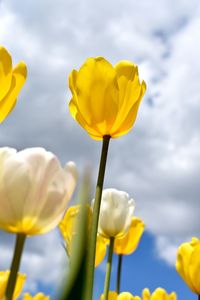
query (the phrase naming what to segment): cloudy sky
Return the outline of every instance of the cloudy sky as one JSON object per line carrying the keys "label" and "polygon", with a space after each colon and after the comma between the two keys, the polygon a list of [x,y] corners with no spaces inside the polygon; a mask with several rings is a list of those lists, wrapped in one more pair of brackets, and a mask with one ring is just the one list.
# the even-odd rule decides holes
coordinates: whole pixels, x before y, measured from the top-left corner
{"label": "cloudy sky", "polygon": [[[200,91],[199,87],[200,73],[199,55],[200,51],[200,6],[198,0],[140,0],[112,0],[108,1],[80,0],[50,0],[36,1],[0,0],[0,44],[5,46],[12,55],[14,64],[21,60],[26,61],[28,68],[28,79],[19,98],[16,108],[0,127],[0,145],[16,147],[18,149],[35,146],[42,146],[55,153],[63,163],[69,160],[75,160],[81,173],[86,165],[90,164],[95,182],[101,144],[91,139],[69,115],[67,102],[71,99],[67,83],[68,75],[73,68],[79,68],[87,57],[104,56],[114,64],[121,59],[133,60],[139,67],[140,77],[147,82],[147,92],[141,105],[134,129],[124,137],[111,141],[105,183],[105,187],[114,187],[128,192],[136,201],[136,214],[142,218],[146,225],[146,233],[136,255],[148,263],[148,273],[157,268],[165,275],[167,289],[175,290],[187,294],[187,299],[195,299],[175,273],[174,266],[177,246],[183,241],[187,241],[193,236],[200,236],[199,200],[200,190],[199,182],[200,172]],[[39,289],[46,289],[59,278],[59,269],[63,265],[62,257],[63,251],[58,232],[55,231],[43,237],[33,238],[28,241],[21,269],[30,276],[25,288],[33,293]],[[0,237],[1,269],[8,268],[11,257],[12,236],[1,232]],[[141,268],[138,259],[135,265]],[[142,282],[137,284],[142,287]]]}

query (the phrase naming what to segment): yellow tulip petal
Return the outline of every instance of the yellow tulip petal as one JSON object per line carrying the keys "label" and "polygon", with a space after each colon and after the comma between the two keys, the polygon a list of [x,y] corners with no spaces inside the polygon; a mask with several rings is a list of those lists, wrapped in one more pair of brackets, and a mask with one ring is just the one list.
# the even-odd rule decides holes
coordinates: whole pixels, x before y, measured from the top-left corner
{"label": "yellow tulip petal", "polygon": [[75,103],[74,99],[73,97],[69,104],[69,109],[71,114],[82,127],[88,132],[91,137],[97,140],[102,139],[102,135],[101,133],[95,124],[94,123],[92,127],[90,123],[89,125],[84,118],[81,113],[78,109],[76,104]]}
{"label": "yellow tulip petal", "polygon": [[129,61],[123,60],[119,62],[115,65],[115,69],[117,73],[118,78],[120,78],[122,76],[126,77],[127,80],[131,80],[131,82],[134,78],[136,72],[137,74],[137,66],[133,63]]}
{"label": "yellow tulip petal", "polygon": [[29,295],[31,294],[25,293],[23,297],[23,300],[49,300],[50,298],[50,297],[43,294],[44,293],[39,293],[34,296]]}
{"label": "yellow tulip petal", "polygon": [[134,217],[133,216],[131,225],[127,233],[124,237],[117,239],[115,239],[114,248],[114,252],[118,254],[130,254],[135,251],[139,243],[139,242],[144,230],[144,223],[138,218]]}
{"label": "yellow tulip petal", "polygon": [[193,250],[193,245],[192,247],[191,243],[183,243],[178,249],[176,264],[176,269],[179,274],[187,284],[192,291],[196,293],[196,290],[192,281],[191,280],[189,270],[190,264],[190,260]]}
{"label": "yellow tulip petal", "polygon": [[2,122],[12,110],[14,107],[16,103],[16,99],[26,79],[27,75],[27,70],[26,65],[22,62],[21,62],[14,68],[13,73],[11,86],[9,91],[5,97],[4,97],[0,103],[0,122]]}
{"label": "yellow tulip petal", "polygon": [[[132,122],[130,126],[129,124],[127,129],[132,126],[135,121],[137,113],[138,107],[136,106],[135,105],[141,97],[140,97],[142,86],[144,84],[140,84],[138,70],[137,66],[130,62],[126,61],[123,61],[118,63],[115,67],[117,74],[119,90],[119,97],[120,109],[115,122],[112,128],[112,136],[115,137],[115,133],[119,130],[120,127],[120,133],[121,131],[121,127],[124,127],[123,123],[127,123],[128,114],[129,115],[131,115],[130,119],[134,121]],[[134,112],[130,113],[131,109]]]}
{"label": "yellow tulip petal", "polygon": [[[113,110],[117,110],[117,99],[113,98],[113,90],[114,88],[116,93],[115,79],[116,73],[113,67],[108,61],[101,57],[93,59],[93,58],[88,59],[85,63],[80,69],[77,78],[77,94],[86,98],[78,103],[80,106],[80,110],[82,111],[81,107],[85,113],[88,113],[88,120],[93,119],[98,123],[102,123],[105,119],[105,116],[108,112],[105,110],[108,109],[110,114],[114,114]],[[109,105],[107,101],[106,101],[109,97],[109,102],[113,101],[113,106]],[[81,105],[85,101],[85,105]],[[111,118],[111,116],[108,117]]]}
{"label": "yellow tulip petal", "polygon": [[[74,97],[75,96],[76,98],[76,84],[78,72],[76,70],[72,70],[72,71],[69,76],[69,87]],[[77,102],[77,99],[76,100]]]}
{"label": "yellow tulip petal", "polygon": [[150,300],[151,295],[149,289],[145,288],[142,293],[142,299],[145,300]]}
{"label": "yellow tulip petal", "polygon": [[199,273],[200,267],[200,242],[194,249],[191,255],[189,267],[189,276],[191,280],[192,284],[194,287],[196,294],[200,295],[200,271]]}
{"label": "yellow tulip petal", "polygon": [[161,288],[157,288],[152,294],[151,296],[151,300],[156,300],[160,299],[158,300],[163,300],[167,299],[166,291],[165,290]]}
{"label": "yellow tulip petal", "polygon": [[[112,133],[111,134],[113,138],[115,138],[127,133],[129,131],[130,131],[136,119],[140,103],[144,94],[146,90],[146,85],[144,81],[143,81],[137,92],[139,92],[138,97],[136,103],[134,100],[133,105],[131,108],[128,112],[121,114],[124,116],[120,119],[118,118],[112,129]],[[126,119],[125,117],[126,115]]]}
{"label": "yellow tulip petal", "polygon": [[96,248],[95,263],[95,267],[96,267],[102,262],[105,257],[108,243],[109,243],[108,240],[99,235],[97,237]]}
{"label": "yellow tulip petal", "polygon": [[84,128],[88,131],[91,136],[101,135],[101,132],[100,132],[95,124],[94,123],[92,128],[90,123],[91,121],[89,118],[89,123],[87,123],[87,118],[84,118],[78,105],[77,88],[76,84],[78,72],[75,70],[74,70],[70,73],[69,78],[69,86],[73,96],[69,104],[69,109],[71,114],[76,121]]}
{"label": "yellow tulip petal", "polygon": [[175,292],[171,292],[173,293],[169,294],[169,300],[176,300],[177,298],[177,297]]}
{"label": "yellow tulip petal", "polygon": [[117,300],[134,300],[133,294],[132,296],[129,292],[123,292],[119,294],[117,298]]}
{"label": "yellow tulip petal", "polygon": [[75,233],[75,229],[77,218],[77,216],[80,210],[80,205],[76,205],[69,208],[68,209],[64,217],[60,223],[59,226],[59,228],[64,239],[66,243],[67,249],[69,253],[70,254],[72,238]]}
{"label": "yellow tulip petal", "polygon": [[[115,65],[115,69],[117,74],[117,80],[119,88],[119,101],[120,111],[121,115],[124,112],[129,110],[129,109],[133,104],[133,96],[129,97],[126,96],[130,96],[129,90],[130,88],[130,84],[134,82],[137,89],[140,86],[138,74],[138,67],[131,62],[127,61],[120,61]],[[135,102],[137,99],[136,97]]]}
{"label": "yellow tulip petal", "polygon": [[[77,223],[81,207],[80,205],[76,205],[69,208],[68,209],[64,217],[60,223],[59,226],[59,228],[64,239],[65,240],[68,254],[71,255],[72,242],[73,238],[77,233]],[[88,225],[90,225],[91,221],[92,212],[90,207],[88,205],[88,216],[89,220],[88,221]]]}
{"label": "yellow tulip petal", "polygon": [[[118,296],[116,292],[112,291],[109,291],[108,298],[108,300],[118,300]],[[100,300],[104,300],[104,295],[102,294],[100,298]]]}
{"label": "yellow tulip petal", "polygon": [[0,46],[0,101],[5,97],[9,90],[11,85],[12,77],[12,59],[10,55],[7,50],[3,47]]}
{"label": "yellow tulip petal", "polygon": [[[26,275],[18,273],[16,284],[13,297],[13,300],[17,299],[21,293],[22,290],[26,279]],[[0,271],[0,299],[3,299],[3,297],[5,293],[6,288],[10,271]]]}

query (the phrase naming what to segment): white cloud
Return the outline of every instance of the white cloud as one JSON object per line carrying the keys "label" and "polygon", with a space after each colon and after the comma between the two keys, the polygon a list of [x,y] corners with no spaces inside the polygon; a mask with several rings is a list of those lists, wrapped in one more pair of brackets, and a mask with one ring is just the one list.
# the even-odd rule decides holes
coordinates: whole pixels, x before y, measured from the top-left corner
{"label": "white cloud", "polygon": [[[36,237],[31,237],[26,239],[24,252],[22,258],[20,272],[27,275],[27,280],[26,280],[23,292],[30,292],[33,294],[37,292],[41,281],[44,285],[49,286],[53,283],[54,287],[54,291],[61,281],[64,269],[63,270],[63,265],[67,266],[67,257],[65,251],[63,247],[62,241],[57,231],[55,230],[48,234]],[[2,242],[0,244],[1,259],[0,264],[0,269],[3,270],[9,269],[10,263],[11,263],[14,246],[14,235],[4,233],[1,233],[0,237]]]}
{"label": "white cloud", "polygon": [[177,241],[175,242],[168,239],[164,236],[158,236],[156,240],[156,246],[158,254],[159,257],[167,261],[170,265],[174,266],[176,261],[177,249],[177,248],[180,243],[180,240],[178,243]]}

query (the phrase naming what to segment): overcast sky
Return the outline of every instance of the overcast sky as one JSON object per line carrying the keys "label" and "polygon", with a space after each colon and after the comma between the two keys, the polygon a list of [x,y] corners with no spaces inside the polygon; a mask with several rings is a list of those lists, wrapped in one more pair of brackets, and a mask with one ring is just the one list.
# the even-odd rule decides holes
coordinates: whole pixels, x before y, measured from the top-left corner
{"label": "overcast sky", "polygon": [[[128,192],[136,201],[136,214],[144,220],[147,230],[156,237],[154,245],[158,257],[162,258],[168,264],[174,265],[176,249],[179,243],[190,239],[192,235],[200,236],[199,200],[200,190],[199,180],[200,176],[200,90],[199,86],[200,74],[199,54],[200,50],[200,9],[198,0],[118,0],[103,1],[85,0],[44,0],[40,1],[30,0],[0,0],[0,44],[5,46],[12,55],[14,64],[21,60],[25,61],[28,67],[28,79],[19,97],[16,108],[0,127],[0,145],[16,147],[18,149],[34,146],[42,146],[56,154],[64,164],[67,160],[75,160],[81,174],[85,165],[91,164],[95,182],[101,143],[91,139],[69,114],[68,105],[70,94],[67,84],[68,75],[73,68],[79,68],[87,57],[103,56],[114,64],[123,58],[138,63],[140,76],[147,84],[147,92],[141,105],[134,129],[126,136],[111,141],[105,183],[105,187],[114,187]],[[33,270],[26,288],[33,291],[38,289],[36,278],[40,278],[40,282],[52,283],[59,275],[59,271],[52,274],[49,262],[56,250],[58,254],[52,263],[61,266],[63,251],[58,234],[52,233],[43,237],[30,240],[27,244],[27,251],[24,257],[22,269],[28,273]],[[4,259],[0,263],[1,269],[9,266],[11,254],[10,246],[12,238],[8,235],[0,234],[0,252]],[[29,258],[31,254],[33,258],[31,264]]]}

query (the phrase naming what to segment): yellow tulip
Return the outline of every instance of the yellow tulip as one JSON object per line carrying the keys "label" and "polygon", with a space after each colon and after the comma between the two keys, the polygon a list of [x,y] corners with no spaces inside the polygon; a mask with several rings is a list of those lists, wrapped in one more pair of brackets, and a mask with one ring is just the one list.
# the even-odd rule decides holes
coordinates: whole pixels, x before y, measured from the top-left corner
{"label": "yellow tulip", "polygon": [[72,93],[72,98],[69,105],[70,112],[73,117],[88,133],[93,139],[100,140],[106,135],[115,138],[127,133],[132,127],[136,119],[138,108],[146,89],[145,81],[140,84],[137,66],[131,62],[127,61],[120,61],[113,67],[107,60],[102,57],[98,57],[96,58],[89,58],[81,67],[79,71],[73,70],[69,77],[69,86]]}
{"label": "yellow tulip", "polygon": [[[151,294],[149,290],[150,289],[145,288],[142,293],[142,300],[176,300],[176,294],[177,293],[173,292],[169,294],[162,288],[158,288]],[[135,299],[133,300],[137,300],[141,299],[139,297],[135,297]]]}
{"label": "yellow tulip", "polygon": [[31,294],[25,293],[23,299],[24,300],[50,300],[50,297],[43,294],[44,293],[39,293],[34,296],[29,295]]}
{"label": "yellow tulip", "polygon": [[[76,205],[69,208],[66,213],[59,225],[59,228],[64,239],[66,243],[66,246],[69,257],[71,255],[71,251],[72,241],[73,237],[77,234],[77,226],[76,226],[81,205]],[[109,241],[100,236],[97,236],[96,250],[95,263],[95,267],[96,267],[101,263],[105,256],[106,252],[106,247]],[[88,205],[88,210],[89,226],[91,223],[92,211],[90,207]]]}
{"label": "yellow tulip", "polygon": [[[123,292],[118,295],[117,293],[113,291],[109,291],[108,298],[108,300],[135,300],[135,297],[131,294],[128,292]],[[102,294],[100,298],[100,300],[104,300],[104,295]]]}
{"label": "yellow tulip", "polygon": [[[131,293],[127,292],[123,292],[118,295],[116,292],[110,291],[109,292],[108,300],[176,300],[176,296],[175,292],[173,292],[170,294],[168,294],[165,290],[161,288],[157,288],[152,294],[150,293],[149,289],[145,288],[142,293],[142,297],[141,298],[138,296],[133,296]],[[100,298],[100,300],[104,300],[104,295],[102,294]]]}
{"label": "yellow tulip", "polygon": [[176,269],[179,274],[192,291],[197,294],[200,295],[200,272],[199,274],[200,266],[200,240],[197,238],[193,237],[190,243],[183,243],[178,249],[176,264]]}
{"label": "yellow tulip", "polygon": [[23,62],[18,63],[13,69],[12,65],[12,59],[10,55],[6,49],[4,47],[0,46],[0,122],[2,122],[13,109],[16,103],[16,99],[26,79],[27,75],[27,69],[25,63]]}
{"label": "yellow tulip", "polygon": [[66,213],[60,223],[59,226],[60,231],[66,243],[66,248],[69,255],[71,255],[71,253],[72,239],[75,234],[77,234],[76,229],[76,223],[78,219],[78,214],[80,211],[80,205],[74,205],[76,206],[69,207],[66,212]]}
{"label": "yellow tulip", "polygon": [[100,235],[97,235],[96,247],[95,262],[95,267],[96,267],[104,260],[106,253],[108,243],[109,245],[109,240],[104,238]]}
{"label": "yellow tulip", "polygon": [[123,292],[119,294],[117,298],[117,300],[134,300],[134,296],[132,295],[128,292]]}
{"label": "yellow tulip", "polygon": [[[108,298],[108,300],[117,300],[118,298],[118,294],[117,293],[113,291],[109,291]],[[102,294],[100,298],[100,300],[104,300],[104,295]]]}
{"label": "yellow tulip", "polygon": [[[144,224],[138,217],[133,217],[132,220],[131,225],[127,232],[125,236],[119,238],[115,238],[114,251],[117,254],[130,254],[135,251],[139,243],[141,237],[144,230]],[[73,236],[77,233],[76,230],[76,221],[78,217],[78,214],[80,210],[80,205],[76,205],[69,208],[66,213],[59,225],[59,228],[63,237],[65,241],[68,254],[71,255],[71,250],[72,240]],[[102,262],[105,257],[108,244],[109,244],[109,239],[103,237],[102,235],[98,234],[97,237],[96,247],[95,266],[96,267]],[[92,211],[88,206],[89,223],[91,223]]]}
{"label": "yellow tulip", "polygon": [[125,254],[127,255],[133,253],[136,249],[138,245],[144,230],[145,225],[144,224],[139,218],[133,217],[132,220],[131,224],[126,235],[121,238],[117,238],[115,239],[114,248],[114,252],[118,254]]}
{"label": "yellow tulip", "polygon": [[[26,275],[18,273],[18,275],[14,292],[13,296],[13,300],[17,299],[19,296],[23,288],[24,283],[26,279]],[[0,271],[0,299],[3,299],[3,297],[5,293],[6,288],[10,271]]]}

